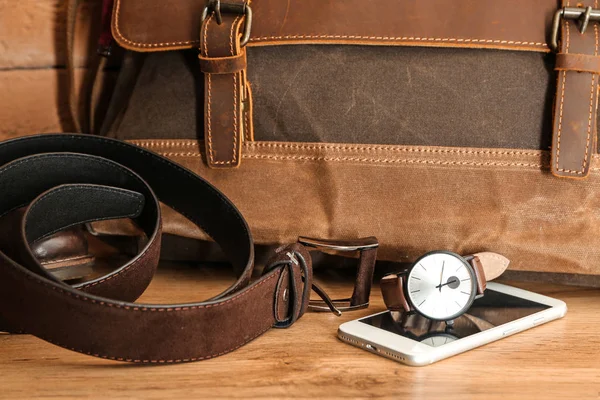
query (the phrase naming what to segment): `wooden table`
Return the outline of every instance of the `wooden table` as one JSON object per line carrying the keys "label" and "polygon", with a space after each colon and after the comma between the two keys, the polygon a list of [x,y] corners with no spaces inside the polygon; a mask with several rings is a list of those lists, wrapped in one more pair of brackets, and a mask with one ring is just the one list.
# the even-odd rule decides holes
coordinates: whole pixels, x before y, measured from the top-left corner
{"label": "wooden table", "polygon": [[[338,324],[382,310],[380,292],[374,288],[371,308],[337,317],[331,314],[309,313],[288,330],[274,329],[233,353],[207,361],[167,366],[145,366],[120,363],[94,358],[65,350],[28,335],[0,335],[0,399],[55,398],[153,399],[188,398],[277,398],[281,397],[334,398],[392,397],[462,399],[470,398],[501,399],[546,398],[600,399],[600,291],[556,285],[510,282],[514,285],[565,300],[570,310],[564,318],[426,367],[409,367],[368,353],[341,342],[335,337]],[[160,268],[157,277],[141,300],[156,303],[198,300],[217,293],[231,283],[231,274],[227,269],[193,268],[182,264]],[[321,279],[329,293],[334,296],[347,294],[351,287],[351,279],[334,271]]]}

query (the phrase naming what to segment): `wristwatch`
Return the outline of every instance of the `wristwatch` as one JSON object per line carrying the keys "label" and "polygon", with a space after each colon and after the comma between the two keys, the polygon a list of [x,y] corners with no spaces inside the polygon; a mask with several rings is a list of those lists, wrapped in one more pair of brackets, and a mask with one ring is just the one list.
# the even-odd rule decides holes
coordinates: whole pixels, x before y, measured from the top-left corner
{"label": "wristwatch", "polygon": [[445,321],[451,324],[453,320],[465,313],[471,306],[474,300],[484,295],[487,281],[494,279],[503,273],[508,266],[509,260],[500,254],[489,252],[484,252],[466,256],[462,256],[448,251],[435,251],[426,254],[419,258],[408,270],[398,273],[384,276],[380,283],[384,301],[389,310],[410,313],[415,312],[432,320]]}

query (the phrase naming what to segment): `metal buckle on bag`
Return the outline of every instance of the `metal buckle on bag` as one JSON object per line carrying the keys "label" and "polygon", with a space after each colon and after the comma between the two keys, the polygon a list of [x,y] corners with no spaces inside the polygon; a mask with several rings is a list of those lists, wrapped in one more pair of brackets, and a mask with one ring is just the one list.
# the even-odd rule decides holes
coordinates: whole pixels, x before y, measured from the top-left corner
{"label": "metal buckle on bag", "polygon": [[594,9],[590,6],[583,8],[569,7],[565,7],[557,11],[554,16],[552,30],[550,46],[552,50],[557,51],[558,47],[558,37],[561,19],[570,20],[581,20],[580,33],[585,33],[590,21],[600,21],[600,10]]}
{"label": "metal buckle on bag", "polygon": [[[299,237],[298,242],[307,247],[322,251],[354,252],[358,251],[360,253],[359,266],[361,265],[365,250],[375,249],[380,245],[375,237],[370,237],[347,241],[323,240],[303,237]],[[366,302],[355,304],[352,298],[345,298],[343,299],[334,299],[330,301],[338,311],[349,311],[363,309],[369,306],[368,299]],[[308,308],[313,311],[331,311],[331,308],[326,304],[324,300],[310,300]],[[355,291],[357,287],[355,283]],[[372,272],[367,275],[372,275]],[[369,276],[370,280],[373,277]]]}
{"label": "metal buckle on bag", "polygon": [[204,8],[201,19],[201,23],[203,23],[210,13],[214,13],[218,25],[222,25],[222,13],[231,13],[245,15],[246,19],[245,18],[244,32],[240,44],[242,47],[246,46],[250,39],[253,15],[250,6],[246,4],[241,5],[239,4],[234,4],[226,2],[221,2],[221,0],[210,0],[205,8]]}

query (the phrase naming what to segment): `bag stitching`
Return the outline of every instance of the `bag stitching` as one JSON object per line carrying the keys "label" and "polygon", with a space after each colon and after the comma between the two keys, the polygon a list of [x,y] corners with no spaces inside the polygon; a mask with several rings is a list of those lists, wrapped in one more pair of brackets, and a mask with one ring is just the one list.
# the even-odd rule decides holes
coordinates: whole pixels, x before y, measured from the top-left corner
{"label": "bag stitching", "polygon": [[[383,145],[367,146],[319,144],[315,145],[287,143],[271,143],[251,141],[245,146],[254,147],[276,148],[306,150],[328,150],[351,151],[386,151],[393,152],[455,154],[490,155],[510,155],[533,156],[537,157],[541,154],[538,152],[533,152],[517,150],[475,150],[453,149],[431,149],[419,148],[395,147]],[[130,142],[142,147],[150,147],[167,148],[172,147],[176,148],[181,147],[192,147],[197,148],[199,144],[195,141],[186,141],[185,139],[180,142],[165,140],[145,140],[132,140]]]}
{"label": "bag stitching", "polygon": [[[556,166],[555,164],[556,170],[560,172],[573,172],[560,168],[560,146],[561,142],[562,126],[564,107],[564,99],[566,82],[566,78],[567,72],[563,70],[562,75],[561,94],[559,110],[559,119],[557,137]],[[566,47],[565,54],[568,54],[570,45],[570,33],[569,22],[565,20],[564,24],[566,31]]]}
{"label": "bag stitching", "polygon": [[[234,89],[234,128],[233,147],[233,151],[232,160],[228,160],[227,164],[237,163],[238,131],[238,112],[237,108],[238,90],[237,77],[238,73],[233,73]],[[238,21],[240,20],[240,16],[237,16],[232,24],[230,32],[230,47],[231,55],[234,56],[233,38],[234,34],[234,30]]]}
{"label": "bag stitching", "polygon": [[[249,39],[251,42],[255,42],[271,40],[310,39],[359,39],[389,41],[401,40],[405,41],[426,42],[452,42],[506,44],[516,45],[537,46],[547,48],[547,44],[543,42],[518,41],[494,39],[454,38],[419,37],[407,36],[402,37],[384,36],[343,35],[318,35],[313,34],[309,35],[295,35],[273,36],[267,36]],[[118,38],[131,45],[141,47],[155,47],[200,44],[199,40],[178,41],[170,42],[159,42],[151,43],[137,42],[126,38],[122,33],[119,26],[121,2],[120,0],[116,0],[115,22],[114,25]]]}
{"label": "bag stitching", "polygon": [[[251,141],[250,137],[249,126],[248,113],[249,115],[248,110],[246,110],[244,111],[244,115],[245,137],[246,141]],[[245,95],[248,97],[248,94]]]}
{"label": "bag stitching", "polygon": [[[594,94],[596,75],[592,73],[590,92],[590,103],[589,108],[588,127],[586,141],[586,145],[583,163],[582,164],[582,172],[585,171],[588,161],[589,149],[591,141],[592,122],[593,112],[593,106]],[[598,54],[598,31],[597,24],[594,24],[595,42],[595,50],[594,55],[597,56]],[[594,3],[596,9],[597,0]]]}
{"label": "bag stitching", "polygon": [[503,44],[524,45],[540,46],[547,47],[546,43],[539,42],[517,41],[510,40],[490,39],[458,38],[419,37],[411,36],[394,37],[392,36],[374,36],[352,35],[284,35],[282,36],[268,36],[253,38],[249,41],[254,42],[273,40],[308,39],[362,39],[388,41],[395,41],[399,40],[404,41],[427,42],[434,42],[481,43]]}
{"label": "bag stitching", "polygon": [[[237,138],[238,132],[238,128],[237,123],[238,119],[237,112],[237,99],[238,95],[237,82],[237,74],[233,74],[233,84],[234,110],[233,117],[234,121],[233,148],[233,155],[231,159],[223,161],[215,160],[214,161],[212,140],[211,117],[211,104],[212,98],[211,94],[212,90],[211,74],[207,74],[208,82],[209,99],[208,100],[208,131],[209,153],[210,162],[215,165],[230,165],[237,162],[237,151],[238,142]],[[230,32],[230,47],[231,55],[234,56],[233,41],[233,36],[235,27],[241,16],[237,16],[233,21]],[[206,55],[208,58],[208,53],[206,45],[206,36],[208,29],[208,22],[206,23],[205,36],[204,42]],[[211,14],[211,19],[212,17],[214,14]]]}
{"label": "bag stitching", "polygon": [[[208,141],[207,139],[208,147],[208,156],[212,164],[214,161],[212,139],[212,119],[211,115],[212,95],[212,83],[211,74],[206,74],[207,84],[208,97],[207,102],[207,129]],[[208,54],[207,35],[209,25],[212,19],[214,14],[211,14],[205,25],[203,35],[204,42],[203,44],[205,56],[208,58]]]}
{"label": "bag stitching", "polygon": [[482,162],[460,161],[421,160],[409,159],[379,159],[355,157],[321,157],[299,156],[282,156],[260,155],[247,155],[246,158],[282,160],[295,160],[318,161],[352,161],[378,163],[388,163],[392,164],[396,163],[417,164],[446,165],[475,166],[511,166],[534,167],[539,168],[542,164],[532,163],[524,163],[516,162],[512,163],[494,162]]}
{"label": "bag stitching", "polygon": [[[421,164],[444,165],[479,166],[513,166],[543,168],[543,164],[539,163],[509,162],[502,162],[450,161],[432,160],[410,159],[384,159],[357,157],[331,157],[309,156],[299,156],[285,155],[281,156],[271,155],[251,155],[245,154],[243,158],[255,159],[286,160],[313,161],[331,161],[335,162],[344,161],[352,161],[372,163],[405,164]],[[166,157],[201,157],[201,153],[187,152],[164,152],[160,154]]]}
{"label": "bag stitching", "polygon": [[372,151],[414,152],[421,153],[443,153],[474,154],[505,155],[525,155],[538,156],[539,153],[519,151],[520,150],[509,150],[505,151],[501,150],[474,150],[452,149],[431,149],[409,148],[398,148],[383,146],[363,146],[331,145],[327,144],[321,145],[310,145],[275,143],[268,143],[254,142],[248,144],[249,146],[264,147],[285,148],[307,150],[317,150],[321,149],[336,150]]}

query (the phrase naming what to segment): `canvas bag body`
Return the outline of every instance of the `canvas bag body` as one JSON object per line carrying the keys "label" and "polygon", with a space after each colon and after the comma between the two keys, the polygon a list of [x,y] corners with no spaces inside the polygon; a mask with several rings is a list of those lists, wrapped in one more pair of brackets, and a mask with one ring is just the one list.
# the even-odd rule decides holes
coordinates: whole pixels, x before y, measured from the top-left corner
{"label": "canvas bag body", "polygon": [[[380,240],[380,260],[406,263],[430,250],[445,249],[465,254],[489,250],[504,254],[512,260],[511,270],[585,284],[595,284],[599,275],[600,183],[596,141],[596,109],[597,74],[588,71],[564,72],[590,75],[582,111],[567,112],[563,103],[562,124],[580,124],[588,135],[581,175],[558,178],[554,166],[557,124],[556,100],[561,88],[556,54],[549,47],[553,17],[563,4],[546,0],[528,1],[528,8],[518,1],[385,1],[375,7],[354,1],[343,3],[254,1],[251,39],[245,49],[247,60],[241,76],[251,91],[251,100],[243,103],[232,148],[233,158],[239,145],[239,157],[231,167],[211,166],[206,146],[207,82],[198,60],[206,1],[178,1],[177,6],[159,5],[147,8],[141,0],[115,0],[111,30],[118,44],[127,49],[117,85],[98,134],[124,139],[164,155],[205,177],[231,198],[247,218],[257,243],[271,245],[293,241],[299,236],[343,239],[374,235]],[[166,210],[165,231],[174,235],[203,240],[207,237],[176,213]],[[561,21],[562,36],[568,28],[572,47],[578,43],[577,21]],[[562,154],[578,154],[577,144],[570,143],[565,128]],[[242,17],[229,36],[239,42],[244,26]],[[591,22],[585,37],[598,41],[596,22]],[[569,111],[580,100],[566,88]],[[213,112],[236,105],[235,101],[212,107]],[[592,44],[590,57],[598,56]]]}

